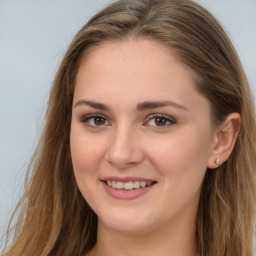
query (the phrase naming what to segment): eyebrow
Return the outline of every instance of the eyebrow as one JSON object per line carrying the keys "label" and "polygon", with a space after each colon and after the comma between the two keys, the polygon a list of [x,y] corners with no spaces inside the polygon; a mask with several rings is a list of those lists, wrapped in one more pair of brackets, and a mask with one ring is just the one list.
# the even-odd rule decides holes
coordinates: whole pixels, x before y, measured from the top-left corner
{"label": "eyebrow", "polygon": [[[145,101],[147,102],[140,103],[136,106],[136,110],[139,111],[144,111],[146,110],[153,109],[161,107],[169,106],[184,110],[188,111],[188,109],[184,106],[179,104],[172,101]],[[110,109],[109,107],[104,104],[98,102],[86,100],[80,100],[74,104],[74,108],[81,105],[87,105],[93,108],[102,110],[109,111]]]}
{"label": "eyebrow", "polygon": [[88,105],[89,106],[96,109],[104,110],[108,111],[109,109],[110,108],[105,105],[104,104],[92,101],[85,100],[81,100],[79,101],[74,104],[74,108],[78,106],[84,105]]}
{"label": "eyebrow", "polygon": [[154,101],[150,102],[146,102],[140,103],[137,105],[137,110],[139,111],[143,111],[145,110],[158,108],[160,107],[171,106],[176,108],[181,109],[188,111],[188,109],[184,106],[179,104],[172,101]]}

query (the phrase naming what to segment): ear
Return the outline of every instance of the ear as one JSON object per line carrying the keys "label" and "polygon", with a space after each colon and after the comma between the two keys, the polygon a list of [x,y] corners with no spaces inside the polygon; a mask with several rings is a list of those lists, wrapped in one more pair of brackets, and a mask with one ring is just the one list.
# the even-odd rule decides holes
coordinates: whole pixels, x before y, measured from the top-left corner
{"label": "ear", "polygon": [[208,168],[213,169],[217,168],[217,167],[228,159],[231,154],[238,136],[241,124],[241,117],[239,113],[230,113],[226,118],[224,122],[215,130],[214,134],[213,147],[208,163]]}

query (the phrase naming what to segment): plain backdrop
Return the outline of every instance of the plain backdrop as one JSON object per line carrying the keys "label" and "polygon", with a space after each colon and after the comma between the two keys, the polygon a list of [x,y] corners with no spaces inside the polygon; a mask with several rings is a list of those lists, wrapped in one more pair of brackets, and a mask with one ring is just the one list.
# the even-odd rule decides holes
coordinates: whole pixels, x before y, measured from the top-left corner
{"label": "plain backdrop", "polygon": [[[81,26],[95,13],[107,4],[108,0],[43,0],[0,0],[0,239],[3,235],[12,211],[22,191],[26,168],[41,131],[50,87],[60,61],[72,38]],[[234,43],[245,69],[250,83],[256,96],[256,0],[197,0],[214,14],[223,25]]]}

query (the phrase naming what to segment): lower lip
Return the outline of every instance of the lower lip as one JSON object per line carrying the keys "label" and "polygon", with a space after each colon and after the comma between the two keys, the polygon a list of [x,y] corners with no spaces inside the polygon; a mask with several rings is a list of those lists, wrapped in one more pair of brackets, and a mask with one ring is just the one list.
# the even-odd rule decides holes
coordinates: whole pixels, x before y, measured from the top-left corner
{"label": "lower lip", "polygon": [[130,200],[135,199],[149,192],[153,187],[156,183],[153,183],[152,185],[135,189],[130,190],[120,189],[116,189],[109,186],[103,181],[102,182],[102,183],[107,193],[112,197],[118,199],[126,200]]}

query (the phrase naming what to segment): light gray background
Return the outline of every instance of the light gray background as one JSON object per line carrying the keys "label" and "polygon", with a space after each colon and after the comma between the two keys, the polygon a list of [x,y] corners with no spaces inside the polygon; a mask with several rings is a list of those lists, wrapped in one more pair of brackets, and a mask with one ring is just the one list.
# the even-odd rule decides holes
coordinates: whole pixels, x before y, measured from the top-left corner
{"label": "light gray background", "polygon": [[[27,166],[41,130],[49,90],[58,65],[66,49],[75,33],[85,22],[90,17],[110,1],[104,0],[43,0],[0,0],[0,238],[3,236],[8,220],[21,192]],[[198,0],[219,19],[226,29],[236,47],[256,96],[256,0]]]}

